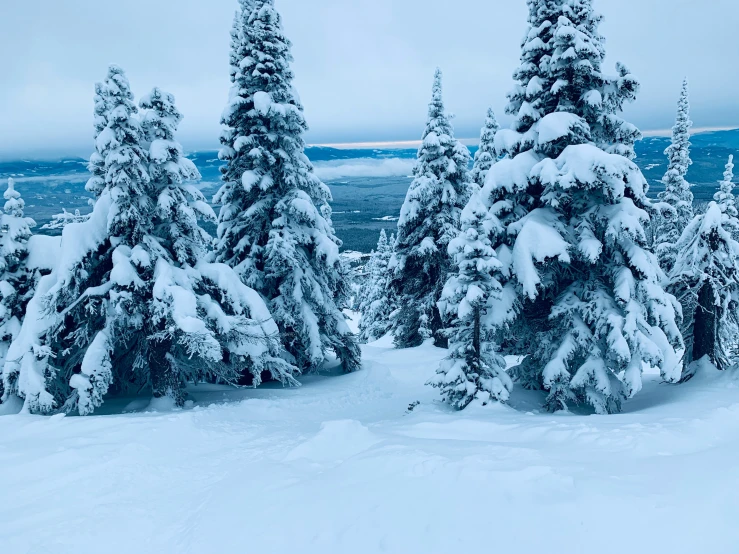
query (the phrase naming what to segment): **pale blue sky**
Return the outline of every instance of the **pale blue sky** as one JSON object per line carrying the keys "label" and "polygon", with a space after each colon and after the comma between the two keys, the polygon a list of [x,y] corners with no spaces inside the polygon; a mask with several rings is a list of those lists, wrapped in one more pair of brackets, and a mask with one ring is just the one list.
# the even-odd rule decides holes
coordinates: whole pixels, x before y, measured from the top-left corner
{"label": "pale blue sky", "polygon": [[[445,98],[460,137],[475,137],[490,103],[505,123],[503,110],[525,25],[525,0],[310,0],[275,0],[294,48],[296,80],[311,128],[309,142],[322,143],[405,140],[418,138],[423,127],[434,66],[439,65],[445,72]],[[0,155],[35,152],[82,153],[91,150],[93,82],[104,77],[108,63],[117,63],[126,69],[137,97],[156,85],[173,92],[185,117],[179,137],[187,149],[216,147],[219,130],[219,117],[227,97],[229,28],[237,0],[128,0],[124,3],[110,0],[25,0],[4,4],[0,47]],[[698,127],[739,127],[739,84],[736,69],[737,46],[734,37],[739,16],[739,3],[729,0],[595,0],[596,8],[607,17],[601,29],[608,39],[608,68],[620,59],[643,81],[639,100],[627,113],[644,131],[670,127],[682,76],[691,78],[693,117]]]}

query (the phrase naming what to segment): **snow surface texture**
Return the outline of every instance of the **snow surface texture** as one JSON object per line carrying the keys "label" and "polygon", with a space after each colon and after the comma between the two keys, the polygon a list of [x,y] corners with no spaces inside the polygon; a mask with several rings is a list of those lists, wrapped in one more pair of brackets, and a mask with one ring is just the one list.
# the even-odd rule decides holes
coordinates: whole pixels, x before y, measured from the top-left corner
{"label": "snow surface texture", "polygon": [[[79,417],[12,415],[0,417],[0,491],[0,543],[5,553],[93,554],[243,552],[322,554],[486,552],[493,536],[499,551],[591,553],[733,553],[739,541],[739,528],[735,525],[739,431],[738,384],[727,376],[699,376],[679,387],[659,384],[658,375],[647,375],[642,395],[626,404],[625,414],[587,417],[525,413],[542,405],[540,395],[515,388],[511,398],[512,409],[497,405],[456,413],[438,400],[438,391],[424,385],[447,352],[429,346],[397,351],[387,338],[363,348],[365,369],[351,375],[306,378],[302,389],[263,388],[234,391],[209,386],[192,389],[196,402],[192,409],[156,412],[134,403],[124,415]],[[626,526],[628,532],[615,541],[614,525]],[[406,407],[415,400],[422,403],[409,414]]]}

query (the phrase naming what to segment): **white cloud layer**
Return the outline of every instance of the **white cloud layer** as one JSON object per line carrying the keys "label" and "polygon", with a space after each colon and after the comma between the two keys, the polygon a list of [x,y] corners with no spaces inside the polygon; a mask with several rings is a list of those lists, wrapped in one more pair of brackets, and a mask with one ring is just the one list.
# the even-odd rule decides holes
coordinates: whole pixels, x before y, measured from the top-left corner
{"label": "white cloud layer", "polygon": [[411,174],[415,163],[413,159],[394,158],[384,159],[357,158],[327,162],[314,162],[315,172],[322,180],[329,181],[345,178],[396,177],[405,177]]}

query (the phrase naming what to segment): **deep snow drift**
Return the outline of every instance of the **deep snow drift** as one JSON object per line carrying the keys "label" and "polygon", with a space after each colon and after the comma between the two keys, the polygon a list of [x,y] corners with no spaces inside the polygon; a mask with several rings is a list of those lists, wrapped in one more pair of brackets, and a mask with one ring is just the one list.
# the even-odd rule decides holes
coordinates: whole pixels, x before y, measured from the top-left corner
{"label": "deep snow drift", "polygon": [[[387,338],[363,348],[364,369],[356,374],[308,377],[301,388],[264,387],[237,391],[211,386],[191,389],[195,405],[180,411],[153,411],[144,400],[130,403],[127,414],[80,417],[9,415],[0,418],[0,551],[11,553],[237,553],[333,553],[566,552],[631,553],[736,552],[739,478],[739,394],[730,375],[700,376],[683,386],[661,385],[657,375],[646,376],[644,391],[620,415],[598,416],[535,414],[543,398],[516,388],[510,406],[471,407],[457,414],[438,401],[438,391],[424,385],[446,353],[430,346],[393,351]],[[125,403],[105,402],[103,410],[121,409]],[[409,414],[408,404],[421,401]]]}

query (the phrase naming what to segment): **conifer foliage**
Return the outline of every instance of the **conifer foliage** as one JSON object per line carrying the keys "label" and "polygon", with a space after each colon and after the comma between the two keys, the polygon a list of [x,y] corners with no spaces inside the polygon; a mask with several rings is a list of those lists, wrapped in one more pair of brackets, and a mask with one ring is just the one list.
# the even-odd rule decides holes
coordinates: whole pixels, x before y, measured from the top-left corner
{"label": "conifer foliage", "polygon": [[739,231],[739,223],[733,190],[733,155],[727,164],[724,179],[705,213],[697,215],[686,228],[676,246],[677,257],[670,281],[684,307],[687,370],[683,376],[683,381],[691,378],[696,365],[689,365],[707,356],[718,369],[726,369],[730,364],[729,356],[731,345],[736,339],[737,313],[739,298],[739,244],[735,239]]}
{"label": "conifer foliage", "polygon": [[508,157],[490,169],[482,197],[500,224],[493,244],[503,265],[501,272],[504,290],[499,308],[504,329],[510,329],[506,345],[510,352],[527,356],[511,373],[526,386],[548,389],[547,408],[558,411],[574,403],[587,403],[599,412],[618,412],[623,401],[640,391],[643,364],[661,368],[664,378],[673,381],[679,377],[679,365],[674,349],[683,345],[675,320],[676,300],[660,286],[664,278],[645,231],[654,210],[646,196],[647,182],[631,159],[638,130],[618,115],[625,102],[632,100],[639,86],[621,64],[615,77],[600,72],[605,51],[598,27],[601,17],[593,11],[592,0],[530,1],[530,29],[522,48],[522,62],[514,77],[519,83],[510,96],[509,112],[515,113],[514,128],[498,132],[495,146]]}
{"label": "conifer foliage", "polygon": [[376,249],[372,254],[368,266],[369,274],[366,285],[363,289],[359,311],[362,315],[359,323],[360,341],[366,343],[379,339],[390,331],[392,324],[391,317],[396,307],[395,299],[390,286],[391,276],[388,268],[394,252],[395,239],[393,235],[389,241],[383,228]]}
{"label": "conifer foliage", "polygon": [[[28,269],[26,262],[29,254],[28,243],[32,233],[31,229],[35,224],[34,220],[24,216],[25,204],[20,194],[15,188],[14,180],[10,178],[7,183],[7,188],[4,193],[5,203],[3,213],[0,219],[0,364],[4,363],[9,345],[18,336],[28,302],[33,293],[34,279],[33,272]],[[0,380],[0,395],[3,388]]]}
{"label": "conifer foliage", "polygon": [[501,298],[502,288],[496,277],[501,267],[489,239],[491,221],[489,213],[481,199],[479,188],[473,184],[472,195],[461,216],[462,231],[449,245],[449,253],[454,259],[458,272],[450,277],[445,286],[439,306],[443,316],[452,321],[452,327],[446,330],[451,354],[442,363],[435,377],[428,383],[440,389],[444,399],[457,409],[463,409],[473,401],[477,401],[484,405],[492,401],[506,401],[512,388],[512,382],[506,371],[506,362],[498,352],[494,339],[497,326],[497,314],[493,308],[494,300]]}
{"label": "conifer foliage", "polygon": [[141,102],[146,111],[140,120],[124,73],[119,67],[111,66],[106,81],[96,86],[96,150],[91,162],[93,190],[99,193],[89,220],[64,226],[61,253],[53,272],[40,280],[17,338],[11,344],[3,370],[4,398],[14,394],[24,399],[25,409],[32,412],[77,411],[84,416],[99,406],[108,392],[149,389],[155,397],[168,396],[178,405],[185,403],[184,385],[189,381],[235,382],[244,371],[252,372],[256,381],[264,370],[286,383],[294,383],[294,368],[283,360],[276,340],[277,330],[261,297],[240,282],[238,277],[228,266],[199,261],[207,237],[197,225],[197,216],[210,213],[198,192],[183,182],[198,175],[173,136],[180,119],[172,96],[156,89]]}
{"label": "conifer foliage", "polygon": [[394,276],[393,286],[398,297],[399,309],[395,317],[394,328],[396,345],[400,348],[418,346],[425,339],[433,338],[438,346],[446,346],[446,340],[440,332],[443,325],[437,306],[444,285],[453,266],[447,252],[448,245],[458,232],[460,213],[467,200],[470,177],[468,168],[470,157],[468,149],[454,138],[453,128],[444,108],[442,96],[442,71],[436,70],[426,126],[418,153],[412,181],[400,213],[395,257],[393,262]]}
{"label": "conifer foliage", "polygon": [[183,155],[182,147],[175,139],[174,134],[182,118],[175,105],[174,96],[155,87],[150,93],[141,99],[140,106],[144,111],[141,118],[142,137],[148,144],[148,172],[151,182],[151,194],[154,200],[152,234],[157,240],[163,252],[171,253],[172,261],[193,266],[204,257],[210,246],[211,238],[199,225],[199,219],[215,222],[215,214],[200,191],[187,181],[200,180],[200,175],[194,164]]}
{"label": "conifer foliage", "polygon": [[676,121],[672,133],[672,142],[665,152],[669,162],[668,169],[662,181],[666,189],[658,194],[659,200],[669,205],[675,211],[667,211],[658,221],[655,234],[656,250],[663,270],[669,273],[675,265],[676,251],[676,245],[686,227],[692,222],[694,216],[692,187],[685,178],[692,163],[690,156],[690,131],[691,127],[688,83],[687,78],[683,83],[679,100]]}
{"label": "conifer foliage", "polygon": [[500,128],[492,108],[488,108],[486,120],[481,132],[479,147],[475,153],[473,167],[471,174],[471,180],[481,188],[484,186],[485,181],[488,171],[497,160],[497,153],[495,147],[495,135]]}
{"label": "conifer foliage", "polygon": [[332,349],[341,361],[345,371],[355,371],[360,365],[359,349],[341,311],[349,292],[339,257],[339,242],[332,229],[329,190],[318,178],[304,152],[303,134],[307,128],[302,108],[292,84],[290,43],[283,33],[280,17],[271,0],[254,0],[243,31],[243,53],[235,66],[239,66],[222,122],[228,127],[222,138],[221,159],[227,162],[222,177],[224,183],[214,200],[222,205],[218,221],[217,260],[234,268],[247,285],[257,290],[266,300],[281,333],[284,346],[302,371],[317,370]]}

